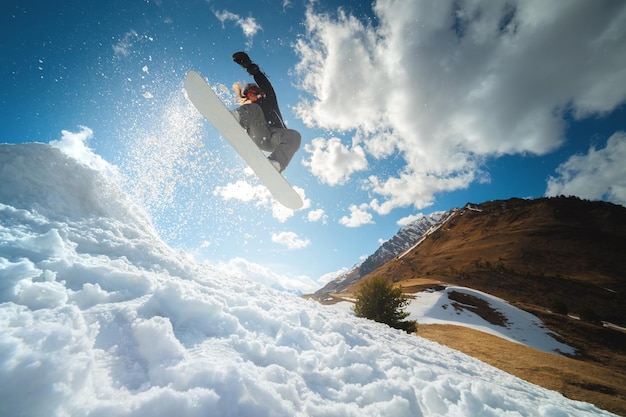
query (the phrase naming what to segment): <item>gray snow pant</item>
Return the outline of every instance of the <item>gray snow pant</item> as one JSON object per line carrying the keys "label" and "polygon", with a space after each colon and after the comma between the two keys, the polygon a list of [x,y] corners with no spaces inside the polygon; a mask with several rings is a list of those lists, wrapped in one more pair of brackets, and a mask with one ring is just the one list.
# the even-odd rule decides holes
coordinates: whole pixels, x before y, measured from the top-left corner
{"label": "gray snow pant", "polygon": [[233,110],[233,112],[237,112],[239,116],[239,123],[248,133],[257,146],[262,150],[267,152],[271,152],[269,159],[274,160],[279,162],[283,171],[286,168],[301,144],[301,137],[300,133],[292,129],[268,126],[261,108],[258,104],[250,103]]}

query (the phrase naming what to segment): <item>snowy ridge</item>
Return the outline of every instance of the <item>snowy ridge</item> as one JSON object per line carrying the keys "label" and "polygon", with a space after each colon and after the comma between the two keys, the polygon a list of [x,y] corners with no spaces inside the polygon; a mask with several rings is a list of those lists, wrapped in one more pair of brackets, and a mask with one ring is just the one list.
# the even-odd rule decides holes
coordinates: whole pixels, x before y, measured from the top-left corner
{"label": "snowy ridge", "polygon": [[403,227],[390,239],[383,243],[373,254],[369,256],[363,261],[355,265],[347,271],[340,274],[315,293],[318,298],[323,299],[327,293],[339,293],[343,291],[350,285],[398,255],[407,249],[407,247],[411,247],[435,225],[439,223],[441,218],[447,214],[446,212],[434,212],[427,216],[423,216]]}
{"label": "snowy ridge", "polygon": [[[463,214],[463,211],[458,209],[451,209],[448,213],[444,213],[440,217],[438,222],[436,223],[422,235],[418,241],[399,255],[398,254],[398,259],[402,259],[406,255],[412,251],[422,243],[426,238],[434,233],[442,227],[445,224],[458,214]],[[477,212],[483,211],[478,208],[473,206],[471,203],[467,203],[463,209],[464,210],[479,211]]]}
{"label": "snowy ridge", "polygon": [[430,235],[439,229],[443,225],[451,219],[458,213],[458,209],[454,209],[449,212],[445,213],[445,217],[441,215],[439,221],[430,228],[420,236],[420,239],[407,249],[398,255],[397,259],[400,259],[412,251],[417,247]]}
{"label": "snowy ridge", "polygon": [[459,214],[463,215],[463,210],[468,210],[472,211],[481,212],[481,210],[470,203],[467,203],[463,209],[453,209],[446,213],[442,213],[439,217],[439,220],[429,229],[421,235],[420,239],[407,249],[397,256],[397,259],[400,259],[412,251],[417,247],[430,235],[431,235],[454,217]]}
{"label": "snowy ridge", "polygon": [[608,416],[612,414],[526,382],[441,345],[286,294],[195,262],[187,255],[167,247],[155,233],[147,218],[110,180],[45,145],[0,146],[0,304],[0,417],[74,416],[107,417],[235,416],[239,417],[370,416]]}
{"label": "snowy ridge", "polygon": [[389,240],[383,243],[379,249],[372,255],[366,259],[361,267],[362,275],[365,275],[396,256],[400,252],[417,240],[423,237],[433,226],[439,222],[442,217],[447,213],[439,211],[420,218],[401,228],[396,235]]}

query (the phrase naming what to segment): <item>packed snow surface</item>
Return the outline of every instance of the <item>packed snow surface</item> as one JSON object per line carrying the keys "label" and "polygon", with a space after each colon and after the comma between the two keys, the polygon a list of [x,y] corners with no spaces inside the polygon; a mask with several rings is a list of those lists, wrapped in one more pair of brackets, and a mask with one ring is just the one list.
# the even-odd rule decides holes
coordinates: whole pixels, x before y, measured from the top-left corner
{"label": "packed snow surface", "polygon": [[605,416],[612,415],[589,404],[568,400],[558,393],[535,386],[460,353],[431,342],[249,281],[194,261],[189,255],[171,249],[161,240],[145,214],[108,177],[69,158],[58,149],[42,144],[0,145],[0,383],[0,415],[4,417],[113,416],[235,416],[240,417],[291,416]]}

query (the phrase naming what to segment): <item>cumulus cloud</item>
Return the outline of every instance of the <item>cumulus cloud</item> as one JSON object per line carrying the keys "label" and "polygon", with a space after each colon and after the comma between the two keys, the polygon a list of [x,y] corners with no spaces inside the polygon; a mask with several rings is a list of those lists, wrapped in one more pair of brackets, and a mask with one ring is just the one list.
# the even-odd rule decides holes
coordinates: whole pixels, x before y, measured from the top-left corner
{"label": "cumulus cloud", "polygon": [[327,221],[328,217],[323,209],[317,209],[315,210],[311,210],[307,215],[307,220],[310,222],[318,222],[320,221],[325,224]]}
{"label": "cumulus cloud", "polygon": [[397,221],[397,224],[402,227],[412,223],[425,217],[424,214],[420,213],[419,214],[406,216]]}
{"label": "cumulus cloud", "polygon": [[304,150],[310,154],[310,159],[303,161],[304,165],[310,168],[313,174],[323,182],[332,185],[344,184],[350,177],[352,173],[363,170],[368,166],[364,150],[359,146],[354,146],[350,149],[341,143],[341,140],[337,138],[332,138],[328,140],[321,138],[316,138],[304,146]]}
{"label": "cumulus cloud", "polygon": [[225,200],[236,200],[244,202],[248,202],[257,201],[257,204],[262,205],[268,205],[271,199],[271,195],[267,188],[261,185],[254,185],[244,180],[238,180],[233,183],[229,183],[224,186],[220,186],[216,187],[214,194],[221,197]]}
{"label": "cumulus cloud", "polygon": [[587,154],[572,156],[556,169],[558,176],[549,178],[545,196],[572,195],[591,200],[605,199],[626,206],[626,132],[618,132],[609,138],[605,147],[601,149],[591,147]]}
{"label": "cumulus cloud", "polygon": [[360,206],[352,205],[349,208],[350,212],[350,216],[343,216],[339,221],[340,224],[352,228],[361,226],[367,224],[372,224],[374,223],[372,214],[367,211],[369,205],[365,204],[361,204]]}
{"label": "cumulus cloud", "polygon": [[248,41],[248,47],[250,47],[252,43],[254,37],[258,31],[262,30],[261,24],[257,23],[256,18],[250,17],[244,18],[238,15],[228,11],[224,10],[225,11],[215,11],[214,13],[218,20],[223,24],[227,21],[232,21],[238,26],[242,29],[244,35]]}
{"label": "cumulus cloud", "polygon": [[301,249],[309,246],[311,242],[309,239],[303,239],[299,238],[297,234],[293,232],[280,232],[278,233],[273,233],[271,237],[272,242],[280,244],[286,246],[289,250]]}
{"label": "cumulus cloud", "polygon": [[[260,184],[254,185],[246,179],[240,179],[222,186],[217,186],[214,191],[214,195],[221,197],[225,201],[233,200],[245,203],[252,203],[257,207],[268,208],[271,212],[273,217],[282,223],[286,221],[294,215],[294,211],[285,207],[276,200],[265,186]],[[307,198],[304,190],[298,186],[293,188],[301,197],[303,201],[303,205],[300,210],[308,209],[312,202]],[[255,177],[253,171],[248,167],[243,170],[248,178]]]}
{"label": "cumulus cloud", "polygon": [[313,5],[307,12],[305,26],[307,32],[295,46],[300,58],[295,70],[301,86],[308,93],[295,108],[298,115],[308,126],[353,133],[355,138],[350,149],[338,139],[318,139],[304,149],[312,155],[307,163],[312,173],[327,184],[340,184],[359,171],[367,176],[367,158],[399,158],[404,165],[399,171],[368,177],[372,193],[379,195],[367,204],[382,215],[397,207],[411,205],[422,208],[432,204],[437,193],[461,189],[486,178],[482,169],[485,159],[507,154],[546,154],[564,144],[565,113],[581,118],[608,113],[626,99],[626,7],[622,2],[604,3],[581,1],[546,3],[542,1],[509,1],[495,4],[487,0],[460,2],[453,0],[403,2],[400,14],[398,0],[379,0],[373,5],[377,24],[366,23],[340,10],[335,15],[316,13]]}

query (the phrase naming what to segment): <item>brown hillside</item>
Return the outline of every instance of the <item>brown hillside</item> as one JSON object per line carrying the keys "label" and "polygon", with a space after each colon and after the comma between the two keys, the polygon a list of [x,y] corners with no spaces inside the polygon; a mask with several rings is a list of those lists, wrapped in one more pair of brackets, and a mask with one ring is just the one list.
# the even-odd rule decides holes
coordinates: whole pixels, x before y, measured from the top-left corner
{"label": "brown hillside", "polygon": [[534,200],[515,199],[467,205],[464,209],[460,209],[417,247],[382,266],[349,287],[344,296],[354,292],[358,285],[373,276],[381,276],[404,287],[405,292],[412,293],[442,284],[458,285],[477,289],[501,298],[536,315],[566,343],[577,349],[577,356],[564,360],[558,355],[531,353],[526,348],[473,331],[461,331],[452,326],[420,326],[418,334],[467,353],[532,382],[558,391],[571,398],[592,403],[621,415],[626,415],[626,334],[619,330],[602,326],[604,321],[626,328],[626,208],[615,204],[560,197]]}
{"label": "brown hillside", "polygon": [[566,306],[569,312],[591,318],[595,318],[626,326],[626,303],[623,298],[626,291],[626,208],[608,203],[583,201],[579,199],[562,197],[533,200],[516,199],[472,205],[460,210],[416,248],[401,258],[392,260],[367,276],[383,276],[396,283],[414,278],[428,278],[481,290],[512,302],[528,304],[548,309],[557,305]]}

